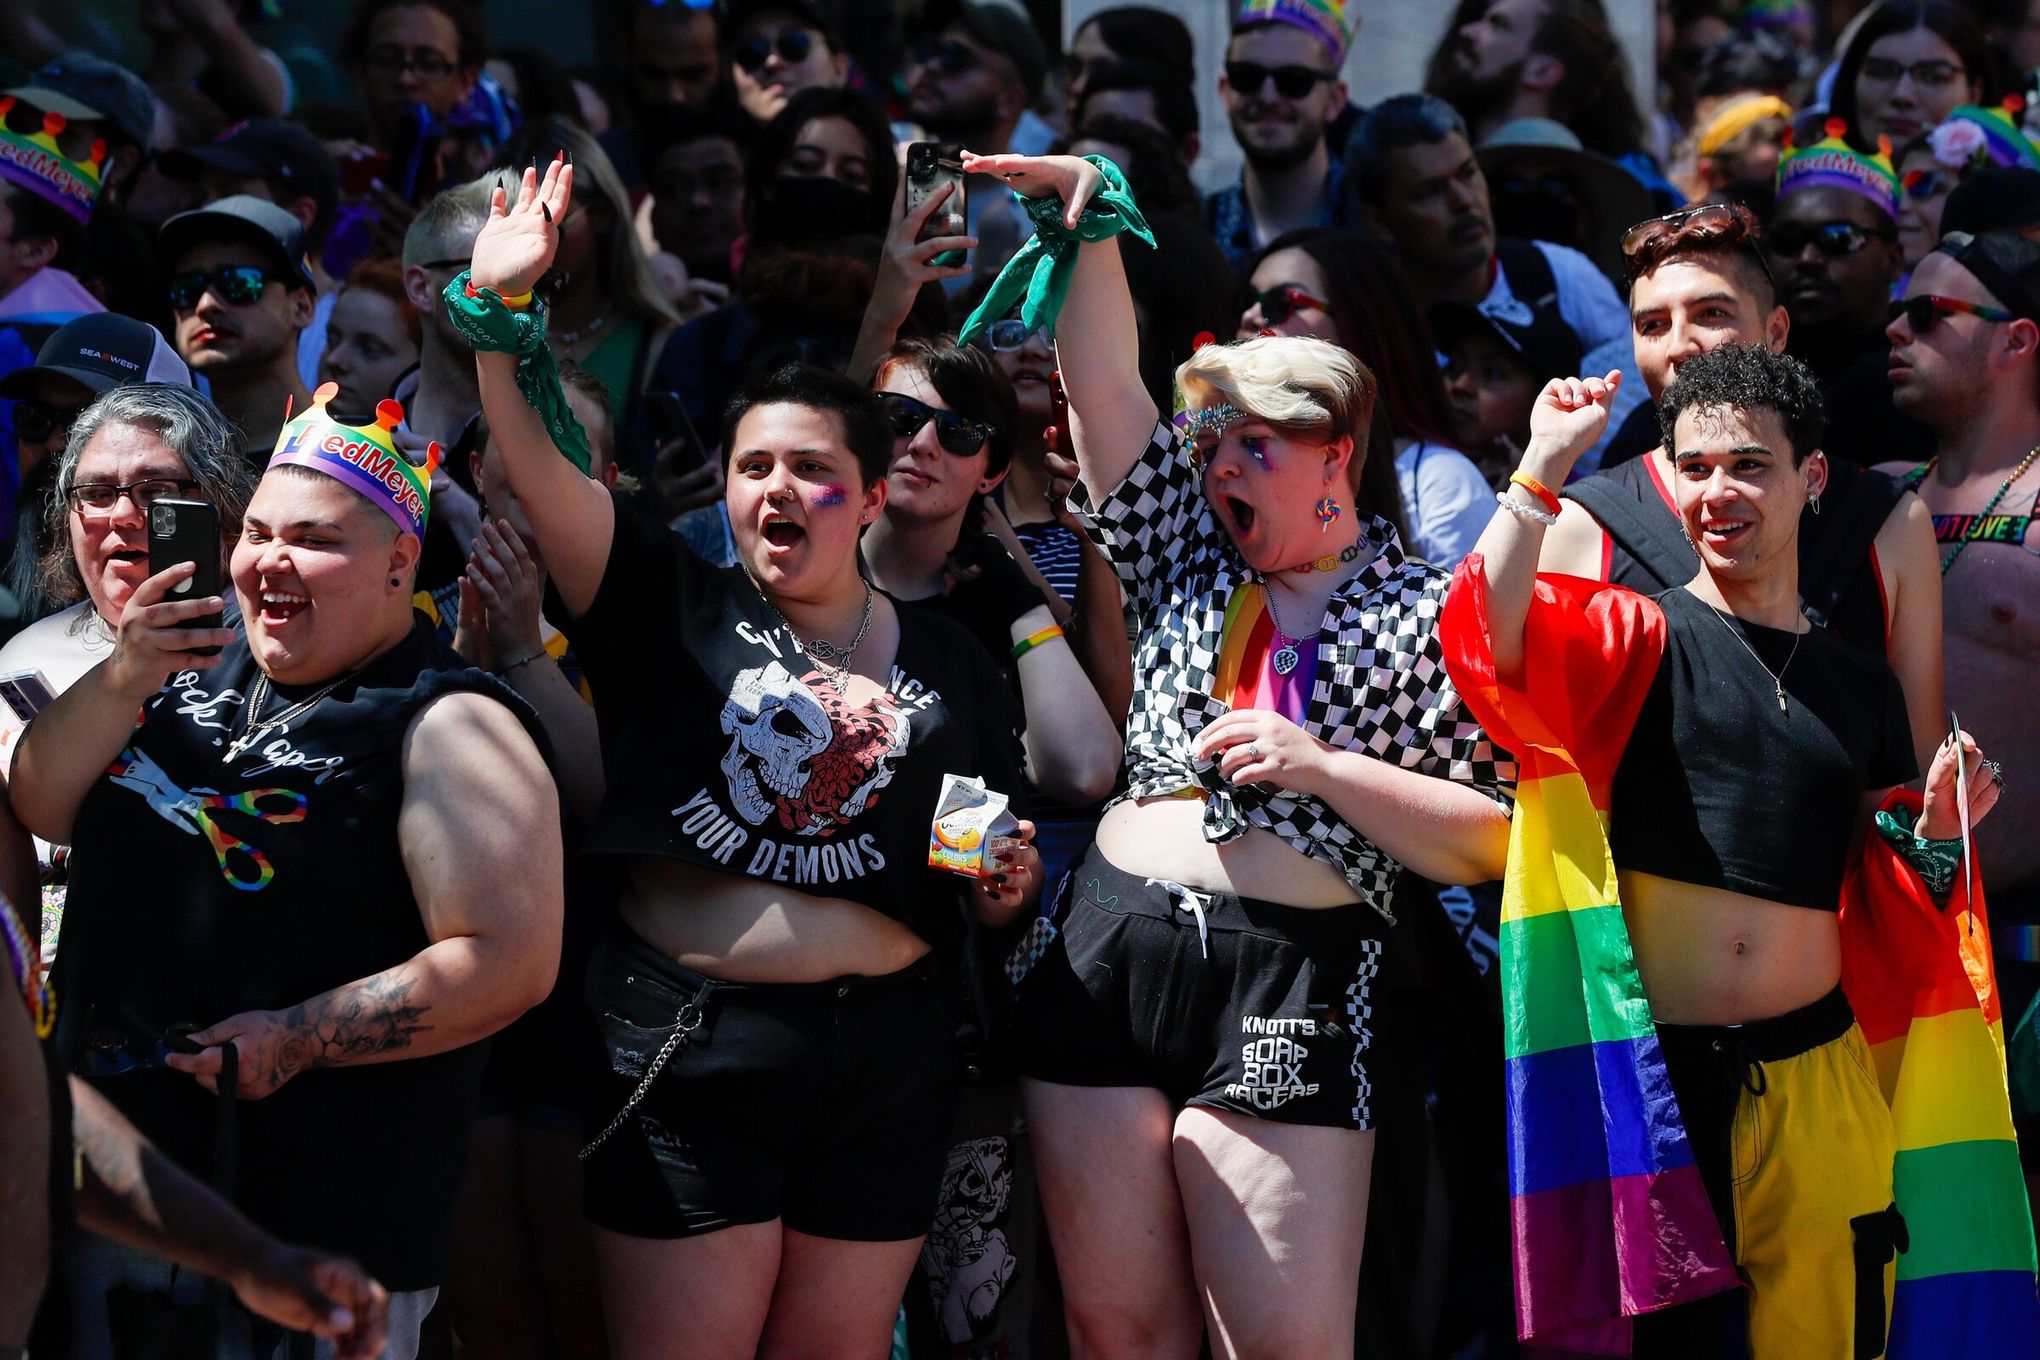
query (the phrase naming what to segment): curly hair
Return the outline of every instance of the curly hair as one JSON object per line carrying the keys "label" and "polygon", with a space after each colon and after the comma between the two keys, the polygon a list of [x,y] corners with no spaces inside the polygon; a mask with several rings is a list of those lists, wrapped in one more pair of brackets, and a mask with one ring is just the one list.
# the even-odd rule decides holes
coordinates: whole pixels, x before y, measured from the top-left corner
{"label": "curly hair", "polygon": [[1746,413],[1767,408],[1777,413],[1791,448],[1791,462],[1796,468],[1819,447],[1826,423],[1820,391],[1811,370],[1797,358],[1773,353],[1762,344],[1742,345],[1724,344],[1680,364],[1675,380],[1659,400],[1658,413],[1667,459],[1675,458],[1673,431],[1679,417],[1690,409],[1725,408]]}

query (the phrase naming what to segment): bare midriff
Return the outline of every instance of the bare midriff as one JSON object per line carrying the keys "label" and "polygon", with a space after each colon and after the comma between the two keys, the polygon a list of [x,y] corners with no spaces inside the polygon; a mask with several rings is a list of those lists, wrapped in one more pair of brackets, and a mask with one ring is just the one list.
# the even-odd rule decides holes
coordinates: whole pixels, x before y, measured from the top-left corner
{"label": "bare midriff", "polygon": [[866,906],[851,901],[811,895],[768,882],[670,860],[644,858],[633,860],[630,878],[618,905],[624,921],[648,942],[687,968],[724,981],[763,983],[809,983],[847,976],[882,976],[902,970],[929,952],[931,946],[910,928]]}
{"label": "bare midriff", "polygon": [[1119,802],[1108,810],[1099,827],[1096,846],[1108,861],[1124,872],[1171,881],[1193,889],[1226,893],[1304,908],[1327,908],[1355,902],[1357,894],[1336,867],[1301,853],[1271,831],[1253,827],[1234,840],[1215,845],[1205,840],[1202,829],[1204,802],[1199,798],[1156,797]]}
{"label": "bare midriff", "polygon": [[1624,870],[1618,875],[1625,917],[1645,991],[1656,1019],[1664,1023],[1718,1025],[1747,1023],[1788,1013],[1823,998],[1837,985],[1840,974],[1840,940],[1837,914]]}

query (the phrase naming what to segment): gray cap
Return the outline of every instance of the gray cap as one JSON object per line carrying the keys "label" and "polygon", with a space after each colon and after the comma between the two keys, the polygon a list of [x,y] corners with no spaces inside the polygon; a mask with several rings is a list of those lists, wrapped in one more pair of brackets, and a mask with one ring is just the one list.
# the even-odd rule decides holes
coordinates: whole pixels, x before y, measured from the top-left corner
{"label": "gray cap", "polygon": [[271,202],[248,195],[235,195],[175,216],[164,223],[159,234],[160,253],[166,268],[174,268],[177,260],[194,246],[207,241],[226,240],[251,242],[267,250],[297,286],[316,291],[316,283],[306,256],[305,229],[299,219]]}

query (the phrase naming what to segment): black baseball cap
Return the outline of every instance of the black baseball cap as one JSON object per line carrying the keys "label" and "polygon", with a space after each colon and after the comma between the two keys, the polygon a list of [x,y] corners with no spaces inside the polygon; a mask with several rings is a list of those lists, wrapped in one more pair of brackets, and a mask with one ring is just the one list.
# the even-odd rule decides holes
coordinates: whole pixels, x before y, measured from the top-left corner
{"label": "black baseball cap", "polygon": [[1543,381],[1562,376],[1578,375],[1586,351],[1575,330],[1564,320],[1555,303],[1531,304],[1516,298],[1500,305],[1477,307],[1459,303],[1441,303],[1429,312],[1433,335],[1440,348],[1450,352],[1470,334],[1482,329],[1494,335]]}
{"label": "black baseball cap", "polygon": [[0,398],[15,399],[34,395],[36,374],[48,373],[75,380],[98,395],[119,387],[144,383],[167,383],[189,387],[193,385],[188,368],[160,332],[147,323],[118,313],[96,313],[79,316],[59,327],[41,346],[36,365],[14,371],[0,381]]}
{"label": "black baseball cap", "polygon": [[1005,56],[1013,64],[1030,98],[1038,96],[1047,73],[1049,61],[1045,44],[1031,19],[1018,9],[999,0],[935,0],[923,10],[921,29],[931,35],[956,22],[978,43]]}
{"label": "black baseball cap", "polygon": [[159,248],[165,267],[171,269],[188,250],[201,243],[218,240],[246,241],[267,250],[296,286],[317,291],[306,255],[305,229],[297,217],[274,204],[250,195],[233,195],[196,210],[179,214],[166,221],[159,232]]}
{"label": "black baseball cap", "polygon": [[99,120],[111,123],[134,144],[145,149],[151,145],[155,118],[155,100],[147,85],[129,69],[87,51],[75,50],[66,52],[37,71],[28,85],[2,91],[38,108],[76,120]]}
{"label": "black baseball cap", "polygon": [[830,8],[810,0],[734,0],[728,5],[720,30],[724,44],[731,43],[740,30],[761,16],[782,15],[793,18],[801,24],[822,33],[832,51],[840,49],[840,26]]}
{"label": "black baseball cap", "polygon": [[1974,235],[1961,232],[1947,233],[1935,251],[1949,256],[1969,272],[2006,308],[2020,317],[2040,321],[2040,244],[2012,232],[1992,231]]}
{"label": "black baseball cap", "polygon": [[1943,206],[1941,223],[1943,235],[1954,232],[1974,234],[1998,231],[2015,231],[2040,225],[2040,172],[2021,166],[1992,167],[1972,173],[1950,192]]}
{"label": "black baseball cap", "polygon": [[157,166],[166,176],[181,180],[197,180],[207,169],[239,177],[280,181],[316,202],[320,222],[331,222],[339,194],[339,173],[325,145],[308,129],[286,120],[261,119],[243,122],[212,143],[175,149],[157,158]]}

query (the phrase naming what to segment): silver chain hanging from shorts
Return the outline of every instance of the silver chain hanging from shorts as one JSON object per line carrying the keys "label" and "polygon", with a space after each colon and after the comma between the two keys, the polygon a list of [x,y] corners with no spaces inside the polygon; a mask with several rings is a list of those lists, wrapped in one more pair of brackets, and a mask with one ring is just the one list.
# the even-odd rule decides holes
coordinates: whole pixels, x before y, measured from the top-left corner
{"label": "silver chain hanging from shorts", "polygon": [[676,1017],[675,1028],[648,1066],[643,1078],[611,1122],[577,1153],[577,1161],[584,1161],[622,1126],[645,1097],[654,1081],[689,1034],[701,1027],[705,1017],[703,1004],[706,995],[697,995],[682,1006]]}

